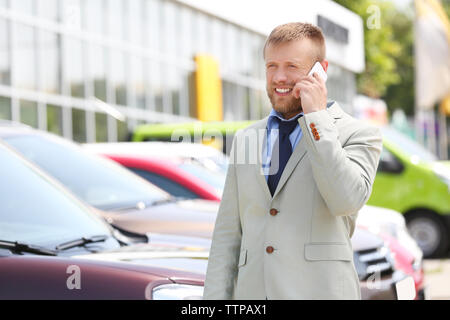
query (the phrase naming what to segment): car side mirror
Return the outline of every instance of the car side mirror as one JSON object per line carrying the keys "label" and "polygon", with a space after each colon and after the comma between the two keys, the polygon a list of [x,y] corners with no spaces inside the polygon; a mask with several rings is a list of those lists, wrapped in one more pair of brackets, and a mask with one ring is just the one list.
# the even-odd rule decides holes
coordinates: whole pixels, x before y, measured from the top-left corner
{"label": "car side mirror", "polygon": [[390,158],[392,159],[384,160],[385,159],[380,160],[377,172],[395,173],[396,174],[401,173],[404,169],[404,167],[402,163],[396,159],[394,158]]}

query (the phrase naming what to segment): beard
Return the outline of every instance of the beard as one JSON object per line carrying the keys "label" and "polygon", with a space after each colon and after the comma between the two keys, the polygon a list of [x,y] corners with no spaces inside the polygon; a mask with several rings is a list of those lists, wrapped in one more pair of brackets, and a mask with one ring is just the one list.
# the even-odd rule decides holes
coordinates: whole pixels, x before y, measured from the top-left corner
{"label": "beard", "polygon": [[291,92],[291,95],[280,97],[276,96],[273,89],[267,89],[267,93],[273,108],[276,111],[283,115],[288,114],[296,114],[302,112],[301,98],[296,99]]}

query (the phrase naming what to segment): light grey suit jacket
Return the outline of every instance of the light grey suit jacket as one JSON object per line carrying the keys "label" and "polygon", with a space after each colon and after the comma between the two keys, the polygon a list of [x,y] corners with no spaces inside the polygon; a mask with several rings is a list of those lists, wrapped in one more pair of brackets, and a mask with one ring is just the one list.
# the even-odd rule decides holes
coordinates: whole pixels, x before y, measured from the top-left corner
{"label": "light grey suit jacket", "polygon": [[325,110],[306,114],[298,120],[304,135],[293,152],[283,172],[273,198],[261,168],[261,156],[265,139],[266,118],[237,133],[234,138],[224,191],[215,226],[209,259],[203,299],[357,299],[361,297],[358,277],[353,262],[353,253],[350,239],[353,233],[358,211],[366,202],[370,196],[382,146],[380,130],[355,119],[347,114],[335,103]]}

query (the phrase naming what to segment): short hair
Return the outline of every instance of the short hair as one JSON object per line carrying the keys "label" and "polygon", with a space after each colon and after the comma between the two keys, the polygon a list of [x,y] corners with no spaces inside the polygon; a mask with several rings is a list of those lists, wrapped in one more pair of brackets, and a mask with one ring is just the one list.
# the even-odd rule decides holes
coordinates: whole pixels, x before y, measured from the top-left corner
{"label": "short hair", "polygon": [[292,41],[304,39],[310,39],[316,44],[318,49],[316,58],[319,62],[324,60],[326,52],[325,43],[325,39],[323,34],[320,28],[310,23],[294,22],[280,25],[274,28],[266,40],[263,50],[263,57],[265,57],[265,51],[267,46],[272,45],[276,45]]}

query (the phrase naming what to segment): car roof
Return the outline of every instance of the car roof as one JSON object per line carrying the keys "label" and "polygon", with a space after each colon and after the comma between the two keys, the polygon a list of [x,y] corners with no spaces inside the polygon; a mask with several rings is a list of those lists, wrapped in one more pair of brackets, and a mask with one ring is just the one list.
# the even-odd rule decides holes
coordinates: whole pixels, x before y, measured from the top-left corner
{"label": "car roof", "polygon": [[130,154],[147,156],[170,157],[183,157],[196,158],[209,157],[226,158],[226,156],[220,151],[210,146],[197,143],[189,143],[181,142],[183,143],[171,142],[158,142],[128,142],[106,143],[91,143],[83,144],[83,147],[96,153],[123,154]]}
{"label": "car roof", "polygon": [[24,134],[32,132],[40,132],[40,131],[33,128],[32,127],[22,123],[13,121],[5,120],[0,120],[0,137],[4,137],[7,136]]}
{"label": "car roof", "polygon": [[223,134],[229,133],[234,134],[237,130],[245,128],[255,122],[255,120],[246,120],[242,121],[220,121],[202,122],[174,123],[145,124],[139,126],[135,129],[133,137],[136,140],[142,141],[148,136],[161,138],[171,136],[175,130],[183,130],[183,132],[187,132],[191,135],[195,135],[197,132],[202,133],[209,131],[219,132]]}

